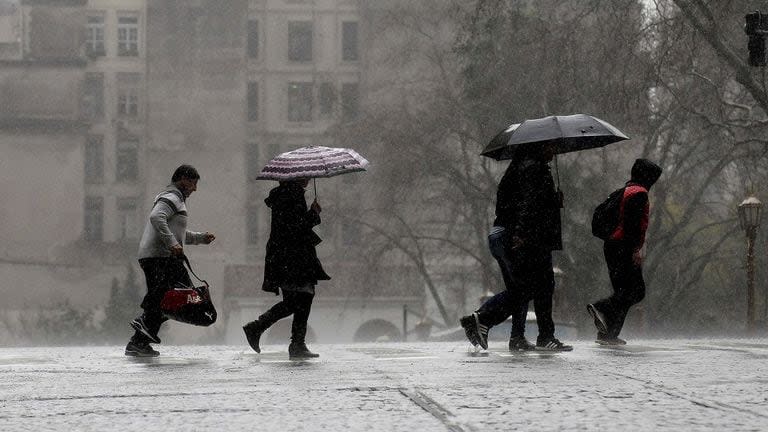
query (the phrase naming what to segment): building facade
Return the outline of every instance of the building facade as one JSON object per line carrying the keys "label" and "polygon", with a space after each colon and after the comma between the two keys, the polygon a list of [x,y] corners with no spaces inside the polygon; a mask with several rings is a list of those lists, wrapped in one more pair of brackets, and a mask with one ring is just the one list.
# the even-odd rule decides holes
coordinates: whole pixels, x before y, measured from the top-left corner
{"label": "building facade", "polygon": [[[168,341],[225,340],[229,343],[242,343],[241,325],[261,313],[274,299],[260,291],[264,249],[268,237],[270,215],[263,201],[274,183],[254,181],[259,169],[274,155],[305,145],[339,145],[333,127],[358,118],[365,90],[366,59],[359,3],[351,0],[21,0],[1,0],[0,7],[0,85],[5,102],[0,106],[0,141],[2,172],[2,250],[0,265],[7,276],[3,289],[29,285],[22,293],[13,293],[8,307],[51,306],[66,300],[86,308],[101,308],[108,300],[110,279],[124,276],[126,263],[134,263],[138,240],[153,196],[169,182],[172,171],[181,163],[193,163],[201,173],[199,188],[189,201],[191,229],[212,231],[218,236],[213,245],[192,247],[187,252],[198,273],[209,281],[223,322],[208,330],[172,325]],[[364,198],[365,183],[360,174],[316,182],[325,221],[316,230],[325,241],[317,249],[333,280],[318,287],[317,308],[310,321],[318,341],[364,340],[401,337],[403,307],[421,313],[425,296],[418,275],[393,263],[372,270],[355,249],[366,235],[359,225],[332,216],[350,211],[348,204]],[[366,155],[365,142],[355,148]]]}

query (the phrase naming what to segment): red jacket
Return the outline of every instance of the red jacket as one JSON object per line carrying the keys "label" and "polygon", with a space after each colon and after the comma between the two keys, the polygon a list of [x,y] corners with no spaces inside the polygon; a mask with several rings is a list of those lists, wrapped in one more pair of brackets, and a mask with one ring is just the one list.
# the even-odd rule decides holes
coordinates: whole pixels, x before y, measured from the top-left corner
{"label": "red jacket", "polygon": [[619,211],[619,223],[616,229],[610,237],[611,240],[619,240],[627,242],[635,250],[642,248],[645,240],[646,231],[649,223],[649,211],[648,190],[644,187],[636,183],[630,183],[626,186]]}

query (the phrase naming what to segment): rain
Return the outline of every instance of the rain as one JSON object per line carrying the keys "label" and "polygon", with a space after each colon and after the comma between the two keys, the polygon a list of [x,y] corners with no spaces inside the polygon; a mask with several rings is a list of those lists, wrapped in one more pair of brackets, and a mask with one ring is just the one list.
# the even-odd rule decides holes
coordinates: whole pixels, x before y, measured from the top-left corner
{"label": "rain", "polygon": [[[768,95],[765,71],[766,3],[752,0],[390,0],[0,0],[0,353],[0,430],[242,430],[425,430],[761,430],[768,415],[764,393],[768,339],[768,231],[761,222],[768,181]],[[662,173],[641,191],[649,203],[639,246],[625,257],[640,260],[645,291],[631,301],[625,318],[613,318],[603,302],[616,288],[606,263],[610,241],[625,241],[612,226],[607,240],[594,234],[594,209],[619,188],[629,189],[635,160],[651,161]],[[501,189],[508,171],[529,187],[554,188],[557,218],[532,217],[534,228],[557,220],[558,242],[546,247],[532,230],[499,222]],[[165,259],[190,278],[172,289],[186,307],[206,307],[207,317],[175,314],[158,299],[149,316],[147,257]],[[547,251],[555,291],[543,299],[517,277],[534,267],[519,246]],[[485,306],[527,290],[531,298],[504,299],[529,305],[489,323]],[[279,193],[290,194],[308,227],[282,225]],[[544,182],[520,173],[545,147],[554,154],[539,161]],[[503,258],[510,258],[511,278],[488,240],[506,228]],[[514,349],[515,315],[524,323],[526,348]],[[169,211],[166,237],[155,223],[158,212]],[[171,176],[186,163],[196,171],[185,171],[182,187]],[[552,303],[553,334],[541,323]],[[301,311],[310,313],[303,328],[292,324]],[[540,134],[555,121],[558,137]],[[291,233],[292,242],[277,242],[280,233]]]}

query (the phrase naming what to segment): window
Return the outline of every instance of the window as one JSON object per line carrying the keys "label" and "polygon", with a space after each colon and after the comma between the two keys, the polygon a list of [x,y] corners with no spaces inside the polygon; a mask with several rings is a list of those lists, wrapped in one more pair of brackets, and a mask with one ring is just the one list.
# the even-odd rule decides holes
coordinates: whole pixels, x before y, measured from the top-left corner
{"label": "window", "polygon": [[346,83],[342,85],[341,93],[342,113],[342,121],[351,121],[357,119],[359,112],[359,87],[357,83]]}
{"label": "window", "polygon": [[104,113],[104,78],[102,73],[86,73],[83,85],[81,104],[81,110],[82,116],[88,119],[98,119],[103,117]]}
{"label": "window", "polygon": [[127,16],[118,16],[118,56],[138,56],[139,54],[138,48],[139,40],[139,18],[135,15],[129,15]]}
{"label": "window", "polygon": [[138,139],[126,139],[118,142],[116,152],[116,181],[121,182],[130,182],[138,180]]}
{"label": "window", "polygon": [[289,46],[288,58],[290,61],[305,62],[312,62],[313,26],[312,22],[300,21],[288,22],[288,42]]}
{"label": "window", "polygon": [[117,116],[138,118],[139,114],[140,90],[141,75],[137,73],[117,73]]}
{"label": "window", "polygon": [[85,146],[85,162],[84,167],[85,171],[84,176],[86,184],[99,184],[103,182],[103,158],[104,154],[103,137],[98,135],[92,135],[87,138]]}
{"label": "window", "polygon": [[259,117],[259,111],[258,113],[259,105],[259,101],[258,82],[249,82],[247,86],[247,111],[248,121],[257,121]]}
{"label": "window", "polygon": [[312,120],[312,108],[313,103],[312,90],[312,83],[293,82],[288,84],[288,121],[293,122],[308,122]]}
{"label": "window", "polygon": [[117,198],[118,234],[120,239],[137,239],[139,234],[138,217],[138,199],[131,197],[127,198]]}
{"label": "window", "polygon": [[259,147],[254,143],[246,143],[246,174],[248,182],[255,182],[256,178],[259,174],[261,170],[262,166],[259,159]]}
{"label": "window", "polygon": [[330,116],[333,112],[333,106],[336,98],[335,91],[333,84],[328,82],[322,82],[319,87],[319,111],[320,115],[325,116]]}
{"label": "window", "polygon": [[247,30],[247,40],[246,44],[247,50],[247,54],[249,58],[254,59],[258,58],[259,48],[259,34],[258,32],[259,28],[257,20],[249,20]]}
{"label": "window", "polygon": [[246,210],[246,228],[247,232],[246,236],[248,245],[254,245],[258,243],[259,239],[259,228],[258,224],[259,218],[259,206],[249,205]]}
{"label": "window", "polygon": [[86,51],[88,56],[92,57],[105,56],[104,29],[104,15],[93,15],[87,17]]}
{"label": "window", "polygon": [[359,53],[358,52],[358,22],[342,22],[342,60],[347,61],[354,61],[358,60]]}
{"label": "window", "polygon": [[84,230],[83,232],[85,240],[95,242],[102,241],[103,237],[103,197],[96,197],[90,196],[85,198],[84,209]]}

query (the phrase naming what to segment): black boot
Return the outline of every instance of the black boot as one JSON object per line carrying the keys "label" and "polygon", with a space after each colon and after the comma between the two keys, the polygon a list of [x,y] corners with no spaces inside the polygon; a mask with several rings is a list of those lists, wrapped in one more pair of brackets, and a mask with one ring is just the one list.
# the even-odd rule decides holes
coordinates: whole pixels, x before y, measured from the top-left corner
{"label": "black boot", "polygon": [[259,344],[261,335],[269,326],[265,327],[258,319],[244,325],[243,329],[247,339],[248,343],[255,352],[259,353],[261,352]]}
{"label": "black boot", "polygon": [[294,360],[313,358],[319,357],[319,354],[314,353],[310,351],[304,342],[291,342],[288,349],[289,353],[289,359]]}

